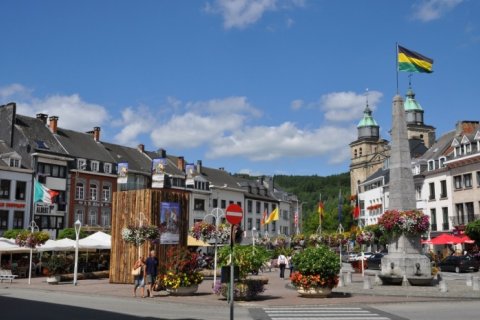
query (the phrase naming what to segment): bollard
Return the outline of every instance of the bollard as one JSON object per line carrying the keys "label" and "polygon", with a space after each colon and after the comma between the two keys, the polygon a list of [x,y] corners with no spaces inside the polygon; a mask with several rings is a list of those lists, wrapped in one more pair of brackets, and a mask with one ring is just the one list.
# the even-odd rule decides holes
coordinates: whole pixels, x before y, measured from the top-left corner
{"label": "bollard", "polygon": [[345,285],[348,285],[352,283],[352,274],[349,270],[344,276],[345,280],[344,278]]}
{"label": "bollard", "polygon": [[469,286],[473,286],[473,276],[471,275],[467,275],[466,278],[466,285]]}
{"label": "bollard", "polygon": [[448,291],[447,284],[445,280],[441,281],[440,281],[439,285],[440,289],[440,292],[446,292]]}
{"label": "bollard", "polygon": [[339,280],[337,286],[338,287],[343,287],[344,285],[343,274],[341,271],[339,275]]}
{"label": "bollard", "polygon": [[479,277],[473,277],[472,282],[473,290],[476,291],[480,291]]}
{"label": "bollard", "polygon": [[368,289],[372,289],[372,286],[371,281],[369,276],[365,276],[364,279],[363,285],[363,289],[368,290]]}

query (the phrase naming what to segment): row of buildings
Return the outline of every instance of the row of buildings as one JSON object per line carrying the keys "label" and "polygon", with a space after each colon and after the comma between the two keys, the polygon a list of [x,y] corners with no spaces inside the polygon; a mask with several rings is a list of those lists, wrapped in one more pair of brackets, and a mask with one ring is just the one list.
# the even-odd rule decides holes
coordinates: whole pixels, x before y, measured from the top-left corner
{"label": "row of buildings", "polygon": [[[430,217],[432,237],[445,232],[462,232],[468,223],[480,219],[480,128],[479,121],[458,121],[453,129],[436,139],[435,128],[424,123],[424,110],[415,98],[415,94],[411,87],[407,93],[404,104],[415,188],[417,209],[421,210]],[[358,225],[363,226],[376,224],[378,219],[389,206],[389,168],[390,146],[388,141],[380,137],[380,130],[367,103],[363,117],[357,126],[358,134],[357,139],[350,144],[351,154],[350,172],[351,176],[351,193],[358,195],[360,210]]]}
{"label": "row of buildings", "polygon": [[[90,132],[79,132],[60,127],[60,117],[37,114],[35,118],[17,114],[15,102],[0,106],[0,236],[8,229],[29,227],[33,220],[40,230],[49,231],[53,239],[61,229],[72,226],[78,219],[87,230],[110,230],[112,218],[112,195],[117,191],[153,188],[167,188],[187,190],[190,194],[189,201],[188,223],[190,227],[197,221],[207,220],[214,223],[216,219],[225,220],[223,213],[228,205],[234,203],[240,205],[245,213],[241,224],[247,239],[267,234],[271,236],[279,234],[291,235],[298,231],[298,198],[276,187],[272,177],[253,178],[246,176],[236,176],[230,174],[222,168],[216,169],[203,166],[200,160],[195,163],[189,163],[181,156],[169,155],[165,150],[147,151],[142,143],[135,148],[109,143],[101,140],[101,127],[95,127]],[[33,201],[35,180],[58,194],[52,204]],[[271,213],[275,208],[279,209],[279,219],[265,225],[261,223],[264,213]]]}

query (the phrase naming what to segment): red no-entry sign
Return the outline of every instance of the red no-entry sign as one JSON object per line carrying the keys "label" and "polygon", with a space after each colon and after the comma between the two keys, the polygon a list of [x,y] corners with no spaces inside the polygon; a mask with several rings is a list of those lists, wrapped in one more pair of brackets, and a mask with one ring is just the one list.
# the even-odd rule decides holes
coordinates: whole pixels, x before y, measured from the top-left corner
{"label": "red no-entry sign", "polygon": [[225,217],[228,222],[233,225],[240,223],[243,217],[243,211],[241,207],[239,205],[235,204],[231,204],[226,208],[226,212]]}

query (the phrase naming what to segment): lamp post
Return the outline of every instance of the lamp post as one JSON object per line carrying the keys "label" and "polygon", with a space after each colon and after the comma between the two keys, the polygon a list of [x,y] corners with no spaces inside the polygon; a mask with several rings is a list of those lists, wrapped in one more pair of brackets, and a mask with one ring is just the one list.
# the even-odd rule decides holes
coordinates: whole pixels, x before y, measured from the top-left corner
{"label": "lamp post", "polygon": [[214,285],[216,284],[217,268],[217,240],[218,234],[217,236],[220,218],[225,215],[222,209],[221,209],[217,207],[212,210],[211,213],[205,215],[204,220],[209,216],[215,218],[215,233],[214,254],[214,270],[213,281]]}
{"label": "lamp post", "polygon": [[[30,246],[30,255],[29,272],[29,277],[28,284],[31,284],[32,263],[33,248],[34,247]],[[29,227],[30,227],[31,235],[33,238],[33,234],[34,232],[39,230],[39,229],[36,223],[32,220],[30,223]]]}
{"label": "lamp post", "polygon": [[254,226],[251,231],[252,233],[252,245],[254,249],[255,246],[255,237],[256,229]]}
{"label": "lamp post", "polygon": [[341,269],[340,267],[340,271],[341,273],[342,265],[342,240],[340,236],[344,231],[344,229],[341,223],[340,223],[338,227],[337,231],[339,234],[339,247],[340,263]]}
{"label": "lamp post", "polygon": [[73,283],[76,287],[77,283],[78,265],[78,260],[79,242],[79,238],[81,227],[81,221],[77,219],[77,220],[74,224],[76,238],[75,253],[74,275],[74,277]]}

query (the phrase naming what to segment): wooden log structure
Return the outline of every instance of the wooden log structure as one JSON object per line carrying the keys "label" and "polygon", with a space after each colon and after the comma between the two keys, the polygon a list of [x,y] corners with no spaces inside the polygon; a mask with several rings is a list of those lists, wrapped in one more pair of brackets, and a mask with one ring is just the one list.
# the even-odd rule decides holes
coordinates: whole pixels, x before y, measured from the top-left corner
{"label": "wooden log structure", "polygon": [[131,274],[131,270],[139,254],[146,258],[150,250],[156,250],[158,259],[161,260],[166,258],[166,251],[170,245],[160,244],[153,244],[146,242],[139,247],[125,242],[122,238],[121,232],[124,227],[131,225],[139,226],[139,221],[143,217],[143,225],[160,225],[160,211],[162,202],[170,202],[179,203],[180,209],[180,215],[178,221],[180,236],[178,246],[187,246],[187,239],[189,215],[188,209],[189,197],[190,193],[184,190],[166,189],[143,189],[117,192],[113,193],[112,223],[110,266],[110,283],[133,283],[133,277]]}

